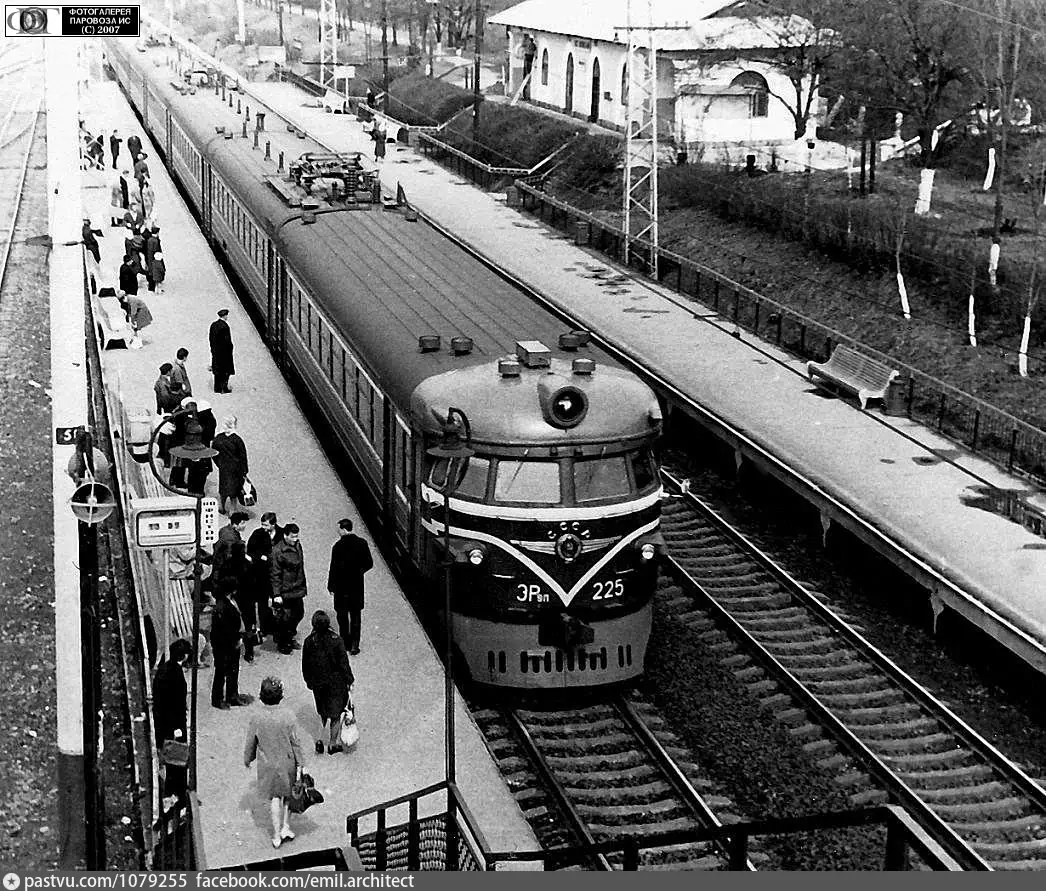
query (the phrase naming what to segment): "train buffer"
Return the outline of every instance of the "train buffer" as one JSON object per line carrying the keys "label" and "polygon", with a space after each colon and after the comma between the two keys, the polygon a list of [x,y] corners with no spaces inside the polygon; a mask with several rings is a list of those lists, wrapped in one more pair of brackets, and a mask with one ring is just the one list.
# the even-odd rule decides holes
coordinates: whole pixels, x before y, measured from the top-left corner
{"label": "train buffer", "polygon": [[863,411],[871,399],[885,399],[891,383],[900,376],[898,371],[847,346],[840,344],[835,347],[828,361],[823,363],[807,362],[808,375],[811,379],[820,378],[855,394]]}

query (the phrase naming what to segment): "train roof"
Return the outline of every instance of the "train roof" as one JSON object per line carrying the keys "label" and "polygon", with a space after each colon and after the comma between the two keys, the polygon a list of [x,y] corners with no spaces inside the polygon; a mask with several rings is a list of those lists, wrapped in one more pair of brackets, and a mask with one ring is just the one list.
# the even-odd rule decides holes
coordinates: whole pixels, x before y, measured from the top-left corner
{"label": "train roof", "polygon": [[[126,51],[127,61],[148,77],[150,89],[169,105],[174,118],[248,210],[275,240],[286,263],[360,360],[399,406],[406,408],[416,387],[431,376],[488,363],[513,352],[517,341],[542,340],[560,360],[586,355],[603,368],[615,367],[614,359],[596,346],[586,346],[576,353],[558,349],[558,337],[570,327],[531,299],[422,217],[412,221],[402,210],[384,210],[380,205],[322,206],[313,223],[303,222],[300,209],[286,205],[264,180],[276,172],[276,164],[240,135],[240,119],[205,87],[188,96],[170,86],[177,74],[151,60],[152,50],[144,52]],[[265,134],[273,139],[273,156],[281,145],[298,149],[287,157],[288,162],[308,151],[326,151],[311,139],[300,139],[274,126]],[[444,346],[438,352],[421,352],[418,343],[420,335],[440,334]],[[453,355],[449,340],[456,335],[471,338],[474,346],[468,355]],[[215,126],[233,127],[234,139],[215,134]],[[388,185],[393,161],[390,156],[382,172]]]}

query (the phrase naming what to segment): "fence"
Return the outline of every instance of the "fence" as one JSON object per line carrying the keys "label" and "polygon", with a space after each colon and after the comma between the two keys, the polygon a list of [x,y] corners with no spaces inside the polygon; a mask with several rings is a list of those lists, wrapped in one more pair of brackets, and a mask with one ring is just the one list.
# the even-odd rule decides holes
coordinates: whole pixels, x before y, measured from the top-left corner
{"label": "fence", "polygon": [[[900,371],[904,386],[906,415],[974,451],[1010,472],[1020,473],[1046,483],[1046,432],[998,408],[898,360],[863,345],[855,339],[737,283],[706,266],[668,250],[658,248],[658,280],[688,298],[704,303],[737,325],[805,360],[825,361],[836,344],[848,344]],[[517,180],[514,186],[524,208],[555,227],[574,234],[578,240],[618,260],[622,255],[624,231],[549,195],[525,181]],[[629,252],[631,265],[643,271],[650,269],[650,243],[632,240]]]}
{"label": "fence", "polygon": [[[557,869],[577,866],[588,867],[599,854],[614,861],[622,871],[638,870],[644,863],[644,852],[674,846],[714,843],[727,852],[731,870],[748,870],[751,843],[756,838],[801,834],[811,834],[856,827],[877,827],[885,831],[883,842],[883,869],[900,870],[911,868],[914,854],[916,867],[947,871],[960,871],[962,867],[901,808],[893,805],[783,819],[632,835],[606,842],[547,850],[500,852],[489,849],[454,784],[441,782],[345,818],[351,843],[365,869],[422,871],[453,870]],[[429,816],[419,817],[422,800],[445,795],[446,809]],[[389,823],[390,811],[405,807],[409,810],[405,821]],[[377,823],[373,833],[360,834],[360,820],[373,817]]]}
{"label": "fence", "polygon": [[[433,160],[451,168],[458,174],[467,178],[486,189],[490,189],[507,179],[526,182],[540,180],[553,161],[574,142],[567,142],[529,169],[525,168],[492,166],[480,161],[446,142],[436,139],[433,135],[424,133],[419,135],[419,141],[422,152]],[[448,121],[444,127],[452,123]]]}
{"label": "fence", "polygon": [[162,809],[158,818],[153,825],[152,869],[160,871],[186,871],[206,868],[200,821],[196,818],[198,803],[195,792],[190,791],[174,800],[170,805]]}

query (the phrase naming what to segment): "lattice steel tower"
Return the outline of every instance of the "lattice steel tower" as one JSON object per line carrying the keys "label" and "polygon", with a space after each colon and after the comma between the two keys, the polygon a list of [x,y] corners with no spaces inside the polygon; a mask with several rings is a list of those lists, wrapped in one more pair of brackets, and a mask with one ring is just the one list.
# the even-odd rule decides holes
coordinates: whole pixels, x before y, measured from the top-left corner
{"label": "lattice steel tower", "polygon": [[320,0],[319,14],[320,62],[319,81],[324,85],[333,88],[334,84],[334,70],[337,63],[337,14],[335,0]]}
{"label": "lattice steel tower", "polygon": [[628,264],[633,241],[642,240],[650,244],[650,275],[657,277],[658,219],[658,166],[657,65],[656,30],[686,30],[690,26],[683,24],[654,24],[652,0],[646,0],[646,22],[640,23],[633,11],[633,4],[642,0],[627,0],[625,30],[627,35],[626,76],[626,141],[623,198],[625,240],[623,261]]}

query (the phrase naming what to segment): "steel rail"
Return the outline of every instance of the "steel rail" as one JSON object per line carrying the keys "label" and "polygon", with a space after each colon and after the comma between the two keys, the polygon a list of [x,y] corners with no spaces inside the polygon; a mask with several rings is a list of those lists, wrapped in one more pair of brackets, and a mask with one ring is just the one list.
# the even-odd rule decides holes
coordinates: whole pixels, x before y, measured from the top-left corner
{"label": "steel rail", "polygon": [[[720,828],[724,825],[683,772],[677,763],[639,715],[632,703],[622,696],[613,701],[613,706],[619,716],[640,741],[644,748],[662,771],[675,793],[688,807],[700,823]],[[716,840],[715,845],[729,862],[732,858],[732,853],[722,841]],[[755,872],[756,868],[749,858],[745,858],[745,870]]]}
{"label": "steel rail", "polygon": [[[29,160],[32,153],[37,128],[40,116],[40,107],[43,100],[39,97],[32,115],[32,122],[23,158],[16,191],[16,196],[9,226],[0,257],[0,295],[6,277],[6,273],[19,213],[22,205],[25,180],[27,175]],[[5,121],[0,136],[5,132],[14,112],[13,107],[11,113]]]}
{"label": "steel rail", "polygon": [[[562,784],[555,775],[534,739],[516,710],[504,710],[503,714],[508,724],[531,759],[532,763],[571,825],[571,829],[585,847],[593,848],[598,844],[587,823],[574,805]],[[597,869],[604,871],[613,871],[613,867],[604,854],[596,852],[590,855]]]}
{"label": "steel rail", "polygon": [[838,636],[847,640],[866,658],[961,741],[983,759],[1037,806],[1046,812],[1046,790],[1034,779],[960,717],[940,699],[903,670],[879,649],[844,621],[762,550],[728,522],[700,497],[689,491],[684,492],[679,480],[662,468],[663,479],[692,504],[727,537],[765,570],[806,608],[812,612]]}

